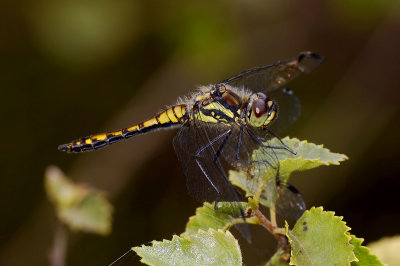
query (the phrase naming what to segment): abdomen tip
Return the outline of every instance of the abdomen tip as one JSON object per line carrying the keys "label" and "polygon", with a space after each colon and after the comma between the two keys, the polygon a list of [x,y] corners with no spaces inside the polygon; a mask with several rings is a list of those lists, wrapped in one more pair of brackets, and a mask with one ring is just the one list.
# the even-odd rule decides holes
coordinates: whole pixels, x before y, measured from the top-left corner
{"label": "abdomen tip", "polygon": [[69,145],[67,144],[62,144],[64,145],[59,145],[58,148],[58,150],[66,152],[70,151],[69,150]]}

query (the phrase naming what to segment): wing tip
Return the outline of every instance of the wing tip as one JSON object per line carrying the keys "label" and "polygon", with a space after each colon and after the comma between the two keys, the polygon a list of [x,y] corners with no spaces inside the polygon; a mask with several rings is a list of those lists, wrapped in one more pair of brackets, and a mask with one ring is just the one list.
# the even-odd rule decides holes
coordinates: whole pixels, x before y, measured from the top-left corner
{"label": "wing tip", "polygon": [[319,54],[309,51],[305,51],[301,52],[298,56],[298,60],[300,61],[306,57],[312,58],[315,59],[321,60],[321,61],[325,59],[325,57]]}
{"label": "wing tip", "polygon": [[319,54],[309,51],[304,51],[306,52],[302,52],[297,56],[297,60],[300,65],[301,63],[303,67],[304,66],[303,72],[308,73],[312,72],[312,71],[320,65],[325,59],[325,57]]}

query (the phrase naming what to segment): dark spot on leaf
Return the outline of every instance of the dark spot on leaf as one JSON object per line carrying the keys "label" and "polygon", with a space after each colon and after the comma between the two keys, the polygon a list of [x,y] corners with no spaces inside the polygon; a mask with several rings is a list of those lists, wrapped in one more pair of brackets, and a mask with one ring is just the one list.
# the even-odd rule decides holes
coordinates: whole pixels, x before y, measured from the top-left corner
{"label": "dark spot on leaf", "polygon": [[303,222],[304,227],[307,223],[305,222]]}
{"label": "dark spot on leaf", "polygon": [[303,231],[307,231],[308,229],[307,225],[306,227],[305,225],[303,228]]}

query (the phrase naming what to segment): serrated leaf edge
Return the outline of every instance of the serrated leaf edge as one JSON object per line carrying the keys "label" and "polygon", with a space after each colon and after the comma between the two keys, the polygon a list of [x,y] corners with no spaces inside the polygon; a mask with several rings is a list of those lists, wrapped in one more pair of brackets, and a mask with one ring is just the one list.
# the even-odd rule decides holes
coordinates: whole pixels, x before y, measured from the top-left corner
{"label": "serrated leaf edge", "polygon": [[307,144],[312,146],[318,148],[324,149],[328,153],[340,155],[342,158],[337,161],[338,162],[330,161],[325,161],[321,160],[321,157],[320,157],[313,159],[304,158],[304,157],[289,158],[282,160],[280,160],[280,162],[288,160],[302,159],[303,160],[312,162],[316,161],[320,161],[323,164],[328,166],[329,165],[340,165],[340,162],[342,162],[349,159],[345,154],[333,152],[329,149],[325,148],[323,144],[317,144],[310,142],[306,140],[299,140],[298,138],[294,137],[295,138],[291,138],[288,136],[284,138],[283,137],[282,141],[286,140],[290,142],[292,141],[297,142],[302,145]]}
{"label": "serrated leaf edge", "polygon": [[[362,250],[360,249],[366,250],[368,255],[374,257],[375,259],[381,263],[381,265],[385,265],[387,264],[383,264],[380,260],[375,254],[371,253],[371,249],[366,246],[363,246],[362,243],[363,243],[365,239],[363,238],[359,238],[352,234],[349,233],[351,232],[347,232],[347,233],[351,239],[354,239],[356,241],[360,241],[360,248],[359,246],[360,250]],[[359,261],[357,257],[357,262]]]}
{"label": "serrated leaf edge", "polygon": [[[354,246],[350,243],[351,237],[349,232],[351,228],[347,226],[345,221],[343,221],[343,216],[335,216],[335,212],[331,211],[324,211],[322,206],[318,207],[313,207],[305,212],[310,212],[316,210],[324,213],[329,214],[335,219],[339,219],[340,222],[344,223],[345,228],[344,235],[348,240],[348,245],[352,247],[353,251],[352,253],[354,258],[350,258],[349,263],[354,262],[358,262],[358,258],[355,255],[354,250]],[[292,245],[292,241],[290,237],[289,236],[289,226],[287,222],[285,220],[286,237],[287,235],[290,245]],[[293,249],[291,247],[291,258],[289,264],[290,265],[297,265],[291,262],[294,255],[293,253]],[[308,264],[311,265],[311,264],[312,263]]]}
{"label": "serrated leaf edge", "polygon": [[[137,255],[141,257],[140,263],[141,262],[150,265],[150,262],[146,261],[145,258],[140,255],[140,251],[137,250],[142,249],[147,249],[154,248],[155,244],[159,245],[163,244],[167,244],[172,243],[175,239],[175,241],[184,240],[190,241],[190,240],[194,235],[195,234],[191,234],[186,237],[184,237],[177,235],[173,235],[171,240],[165,239],[161,241],[157,241],[155,240],[151,241],[151,246],[142,245],[138,247],[132,247],[131,250],[133,250]],[[235,244],[239,249],[240,252],[240,247],[238,241],[233,235],[230,231],[224,231],[220,229],[216,230],[212,228],[210,228],[206,231],[201,229],[199,229],[197,235],[205,234],[210,233],[215,235],[216,234],[222,233],[223,234],[234,241]],[[239,256],[242,257],[242,255]]]}

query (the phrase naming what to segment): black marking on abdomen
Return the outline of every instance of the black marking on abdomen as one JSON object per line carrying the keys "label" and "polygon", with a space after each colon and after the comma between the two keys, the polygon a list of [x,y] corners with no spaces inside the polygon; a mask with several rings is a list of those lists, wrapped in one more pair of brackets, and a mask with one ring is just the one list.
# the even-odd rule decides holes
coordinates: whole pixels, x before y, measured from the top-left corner
{"label": "black marking on abdomen", "polygon": [[109,144],[107,142],[106,140],[103,141],[97,141],[93,143],[93,147],[94,149],[98,149],[103,147]]}
{"label": "black marking on abdomen", "polygon": [[134,131],[128,131],[127,129],[123,129],[122,132],[124,138],[126,139],[134,136],[140,134],[138,133],[142,133],[138,130]]}
{"label": "black marking on abdomen", "polygon": [[109,135],[111,136],[107,135],[107,140],[108,144],[112,144],[121,140],[124,139],[124,136],[122,135],[115,136],[111,135]]}

